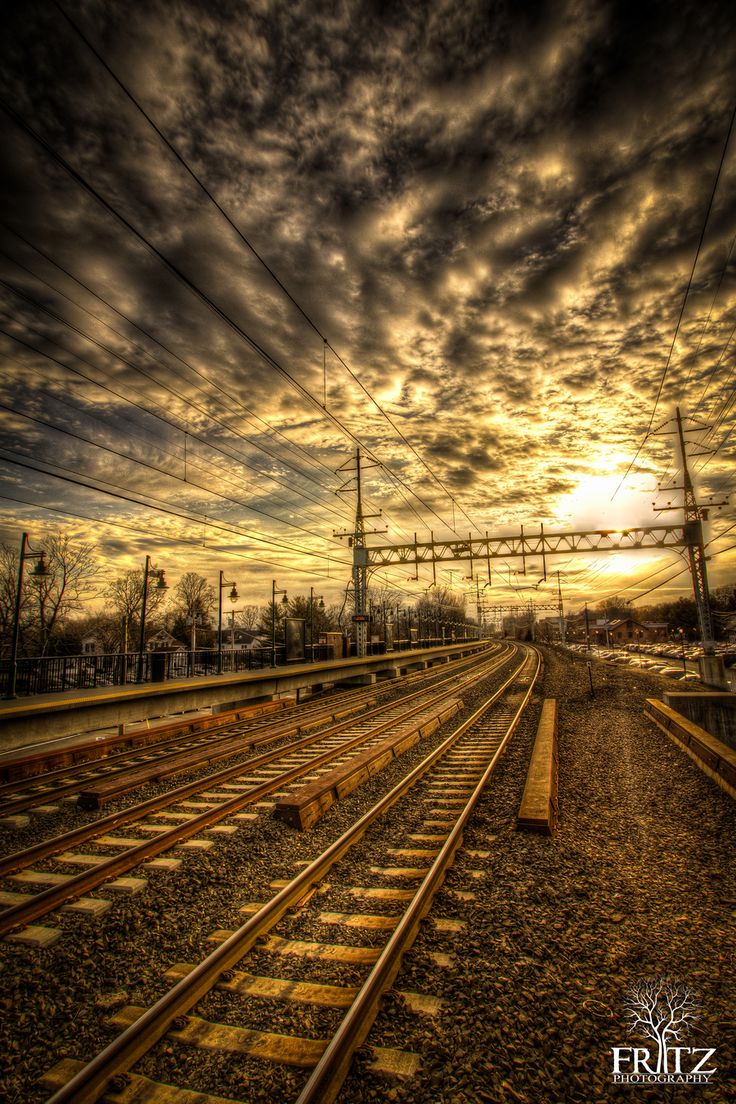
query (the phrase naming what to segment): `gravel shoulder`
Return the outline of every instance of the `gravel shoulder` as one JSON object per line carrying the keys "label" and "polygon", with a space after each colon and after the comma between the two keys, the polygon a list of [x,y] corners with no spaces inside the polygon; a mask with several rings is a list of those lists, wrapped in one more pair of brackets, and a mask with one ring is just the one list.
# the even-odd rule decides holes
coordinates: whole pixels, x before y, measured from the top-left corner
{"label": "gravel shoulder", "polygon": [[[432,913],[465,921],[462,934],[440,937],[426,921],[396,985],[442,997],[444,1010],[436,1019],[411,1017],[389,1000],[368,1042],[417,1050],[423,1060],[420,1075],[403,1084],[380,1083],[361,1075],[362,1058],[339,1096],[343,1104],[382,1100],[427,1104],[502,1104],[596,1104],[611,1101],[736,1101],[734,1010],[736,1006],[736,874],[735,870],[736,806],[664,734],[642,716],[643,699],[662,696],[663,679],[596,661],[592,663],[595,698],[591,699],[587,663],[545,648],[545,672],[533,715],[520,727],[466,835],[464,856],[460,856]],[[700,1016],[683,1039],[684,1046],[714,1048],[718,1072],[709,1085],[617,1086],[612,1081],[612,1047],[654,1045],[629,1033],[623,1001],[632,986],[658,976],[685,984],[693,994]],[[561,826],[553,839],[515,831],[515,821],[542,697],[558,698]],[[439,970],[429,956],[438,950],[451,953],[451,966]],[[475,900],[464,900],[452,893],[454,888],[473,889]],[[489,851],[487,860],[467,853]]]}

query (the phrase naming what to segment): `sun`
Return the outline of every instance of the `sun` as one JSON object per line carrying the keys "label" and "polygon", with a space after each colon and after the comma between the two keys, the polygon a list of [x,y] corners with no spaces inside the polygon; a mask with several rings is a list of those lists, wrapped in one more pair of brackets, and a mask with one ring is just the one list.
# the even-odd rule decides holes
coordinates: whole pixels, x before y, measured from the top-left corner
{"label": "sun", "polygon": [[637,526],[650,526],[657,523],[651,509],[652,493],[621,484],[620,476],[594,472],[580,477],[576,487],[558,498],[555,504],[555,511],[558,518],[575,530],[623,529]]}

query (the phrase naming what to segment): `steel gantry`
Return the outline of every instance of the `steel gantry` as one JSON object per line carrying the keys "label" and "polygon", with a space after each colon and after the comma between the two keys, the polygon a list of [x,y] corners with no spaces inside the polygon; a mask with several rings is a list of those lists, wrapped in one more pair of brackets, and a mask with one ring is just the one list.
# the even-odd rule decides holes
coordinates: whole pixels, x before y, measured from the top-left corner
{"label": "steel gantry", "polygon": [[652,548],[681,548],[684,544],[683,525],[636,527],[619,530],[603,530],[548,532],[541,525],[538,533],[525,533],[522,525],[518,534],[475,538],[436,540],[400,545],[354,547],[354,564],[369,569],[400,565],[413,567],[415,571],[423,564],[434,565],[438,563],[464,561],[470,564],[468,578],[474,578],[476,570],[481,567],[488,577],[488,582],[492,581],[491,560],[496,559],[521,558],[524,573],[526,557],[541,557],[546,574],[546,557],[554,554],[587,553]]}
{"label": "steel gantry", "polygon": [[[613,552],[649,549],[685,549],[690,569],[705,657],[714,657],[715,650],[712,618],[710,608],[702,522],[708,518],[708,510],[697,503],[688,468],[684,429],[678,407],[676,414],[676,428],[684,486],[670,489],[683,491],[683,505],[658,508],[683,510],[683,524],[556,532],[546,532],[541,523],[538,532],[525,532],[521,525],[518,533],[499,536],[486,534],[482,537],[435,539],[432,532],[428,541],[405,544],[367,545],[361,499],[361,470],[359,449],[355,461],[357,504],[354,533],[350,534],[353,548],[353,586],[357,652],[363,656],[367,648],[367,577],[369,571],[392,566],[410,567],[416,580],[420,566],[430,565],[435,586],[437,563],[464,562],[469,564],[468,580],[486,577],[484,585],[492,585],[492,561],[517,558],[522,560],[521,573],[525,574],[527,557],[541,557],[543,579],[547,578],[547,556],[561,554]],[[558,608],[562,635],[564,631],[561,591],[558,572]]]}

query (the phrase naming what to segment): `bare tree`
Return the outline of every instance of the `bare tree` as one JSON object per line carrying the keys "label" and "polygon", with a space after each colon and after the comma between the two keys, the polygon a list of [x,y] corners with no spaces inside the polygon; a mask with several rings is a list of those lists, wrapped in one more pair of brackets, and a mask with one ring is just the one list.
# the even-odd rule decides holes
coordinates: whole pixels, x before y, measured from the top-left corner
{"label": "bare tree", "polygon": [[204,577],[194,572],[187,572],[180,579],[174,588],[176,607],[188,618],[198,617],[202,621],[208,621],[216,600],[215,589]]}
{"label": "bare tree", "polygon": [[18,566],[18,556],[17,552],[3,543],[0,547],[0,640],[2,644],[3,651],[10,649],[10,645],[14,613]]}
{"label": "bare tree", "polygon": [[679,1042],[687,1026],[698,1019],[697,1007],[690,991],[683,984],[672,982],[665,978],[646,979],[630,989],[624,1000],[625,1016],[631,1034],[639,1034],[654,1041],[658,1046],[657,1073],[668,1073],[668,1047],[671,1042]]}
{"label": "bare tree", "polygon": [[239,609],[236,614],[236,624],[245,629],[252,630],[256,630],[261,618],[261,608],[255,604],[248,604]]}
{"label": "bare tree", "polygon": [[[95,544],[88,542],[75,542],[65,533],[42,537],[40,543],[46,555],[47,575],[39,576],[30,571],[25,571],[21,598],[19,628],[20,650],[27,654],[46,655],[69,616],[82,611],[85,602],[99,593],[98,579],[101,568],[97,561]],[[4,642],[10,639],[15,608],[19,552],[4,545],[0,551],[0,630]]]}
{"label": "bare tree", "polygon": [[[144,576],[143,569],[132,569],[113,580],[104,591],[109,607],[114,613],[120,626],[119,645],[120,652],[127,652],[130,647],[131,628],[140,618],[143,596]],[[154,587],[149,587],[147,597],[147,614],[153,618],[166,598],[166,592]]]}

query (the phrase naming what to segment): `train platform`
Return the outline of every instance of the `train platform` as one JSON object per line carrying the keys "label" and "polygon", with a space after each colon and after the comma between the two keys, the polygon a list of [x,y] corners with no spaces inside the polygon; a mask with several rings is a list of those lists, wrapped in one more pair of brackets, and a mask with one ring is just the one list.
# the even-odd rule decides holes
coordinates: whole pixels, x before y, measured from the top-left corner
{"label": "train platform", "polygon": [[172,716],[207,711],[220,712],[241,705],[307,695],[335,685],[363,685],[397,676],[403,672],[446,662],[488,647],[489,641],[463,641],[427,649],[416,649],[373,656],[335,659],[313,663],[305,662],[242,672],[164,680],[160,682],[66,690],[0,701],[0,757],[61,740],[89,740],[91,734],[121,731],[121,726],[146,725],[169,722]]}

